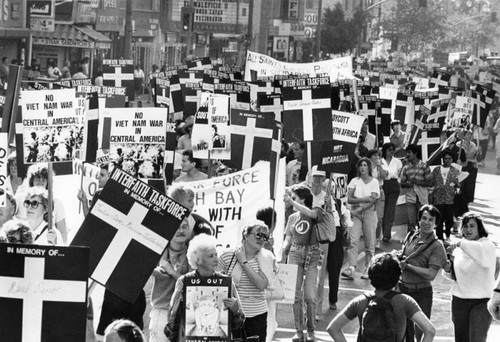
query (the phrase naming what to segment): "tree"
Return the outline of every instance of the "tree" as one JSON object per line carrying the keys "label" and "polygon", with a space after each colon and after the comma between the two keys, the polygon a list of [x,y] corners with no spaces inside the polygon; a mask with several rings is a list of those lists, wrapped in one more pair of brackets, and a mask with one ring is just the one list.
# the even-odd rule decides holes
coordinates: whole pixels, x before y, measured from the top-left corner
{"label": "tree", "polygon": [[325,53],[337,54],[345,52],[355,47],[356,45],[356,39],[350,31],[350,27],[349,23],[345,18],[345,14],[340,3],[337,3],[333,9],[329,8],[325,8],[323,15],[324,20],[323,20],[321,32],[321,50]]}

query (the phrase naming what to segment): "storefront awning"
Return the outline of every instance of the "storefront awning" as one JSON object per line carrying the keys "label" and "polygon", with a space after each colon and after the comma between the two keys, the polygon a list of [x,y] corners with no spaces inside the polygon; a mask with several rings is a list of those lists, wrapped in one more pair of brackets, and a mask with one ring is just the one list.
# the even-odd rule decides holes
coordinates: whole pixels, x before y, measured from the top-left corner
{"label": "storefront awning", "polygon": [[55,24],[55,28],[54,32],[37,32],[33,33],[33,38],[32,43],[35,45],[43,45],[64,47],[68,47],[92,49],[111,49],[111,39],[100,33],[90,28],[84,27],[80,27],[68,24]]}
{"label": "storefront awning", "polygon": [[30,33],[29,29],[23,28],[0,28],[0,38],[6,37],[9,38],[28,38]]}

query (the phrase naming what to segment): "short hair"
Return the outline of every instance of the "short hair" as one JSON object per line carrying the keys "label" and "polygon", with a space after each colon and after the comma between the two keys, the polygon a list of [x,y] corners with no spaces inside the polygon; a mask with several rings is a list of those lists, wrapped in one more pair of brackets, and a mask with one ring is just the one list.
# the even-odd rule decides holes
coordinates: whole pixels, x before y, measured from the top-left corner
{"label": "short hair", "polygon": [[14,240],[8,238],[19,232],[20,237],[20,241],[15,241],[16,243],[29,244],[33,244],[33,235],[31,229],[20,221],[15,219],[11,219],[3,224],[2,228],[2,232],[6,238],[9,243],[14,243]]}
{"label": "short hair", "polygon": [[382,157],[385,158],[387,157],[387,150],[389,150],[391,148],[395,149],[395,145],[393,143],[389,142],[382,144]]}
{"label": "short hair", "polygon": [[427,211],[431,216],[436,218],[436,224],[438,224],[439,223],[441,218],[441,214],[439,210],[435,206],[430,204],[426,204],[421,207],[418,213],[418,220],[420,220],[424,212]]}
{"label": "short hair", "polygon": [[200,159],[196,158],[193,157],[193,151],[191,150],[186,150],[184,151],[183,151],[182,155],[188,157],[189,162],[194,163],[195,163],[195,167],[198,168],[201,166]]}
{"label": "short hair", "polygon": [[465,237],[463,233],[463,228],[470,220],[475,219],[478,227],[478,233],[480,237],[488,237],[488,233],[485,228],[482,217],[478,214],[471,212],[466,212],[462,217],[462,224],[461,228],[462,232],[462,236]]}
{"label": "short hair", "polygon": [[359,177],[359,168],[362,162],[363,164],[363,162],[367,163],[368,168],[368,172],[369,176],[372,176],[372,168],[370,159],[367,158],[367,157],[363,157],[359,159],[356,164],[356,168],[358,177]]}
{"label": "short hair", "polygon": [[393,120],[390,124],[391,128],[392,128],[396,125],[401,125],[401,121],[399,120]]}
{"label": "short hair", "polygon": [[103,169],[109,172],[109,163],[107,162],[103,162],[99,164],[99,168],[102,169]]}
{"label": "short hair", "polygon": [[374,155],[379,153],[379,150],[377,149],[372,149],[368,151],[367,154],[367,158],[371,158]]}
{"label": "short hair", "polygon": [[215,234],[214,230],[209,224],[205,222],[200,222],[202,223],[196,223],[193,228],[193,234],[191,235],[196,236],[202,234],[204,234],[212,236]]}
{"label": "short hair", "polygon": [[5,56],[2,58],[2,62],[6,62],[4,61],[8,60],[8,57]]}
{"label": "short hair", "polygon": [[291,191],[297,195],[300,199],[304,200],[304,205],[310,209],[312,208],[313,200],[313,196],[309,188],[303,185],[299,184],[292,186]]}
{"label": "short hair", "polygon": [[401,273],[401,269],[398,261],[395,255],[388,253],[381,253],[374,256],[371,261],[368,267],[368,276],[370,280],[371,285],[378,290],[388,290],[396,286],[399,280]]}
{"label": "short hair", "polygon": [[205,234],[200,234],[195,236],[190,240],[189,245],[186,256],[189,264],[192,269],[197,269],[199,261],[200,255],[205,251],[214,248],[216,248],[217,242],[216,238],[213,236]]}
{"label": "short hair", "polygon": [[83,66],[79,66],[77,69],[78,72],[82,72],[82,74],[84,70]]}
{"label": "short hair", "polygon": [[187,197],[185,196],[190,196],[194,197],[195,193],[193,189],[186,185],[181,183],[172,186],[169,190],[169,196],[176,201],[180,202],[181,201]]}
{"label": "short hair", "polygon": [[27,171],[27,176],[30,188],[34,186],[34,179],[37,178],[47,179],[48,181],[49,174],[48,165],[45,163],[39,163],[29,166],[29,167]]}
{"label": "short hair", "polygon": [[107,326],[105,330],[105,336],[107,336],[111,331],[115,331],[122,340],[126,342],[144,342],[145,339],[141,330],[135,323],[129,320],[125,319],[120,319],[114,321]]}
{"label": "short hair", "polygon": [[242,240],[245,240],[245,237],[251,234],[255,229],[262,228],[269,230],[269,228],[263,221],[255,219],[256,220],[254,220],[247,222],[243,228],[242,233]]}
{"label": "short hair", "polygon": [[421,149],[418,145],[414,144],[411,144],[407,146],[406,150],[407,152],[410,151],[415,154],[416,154],[419,159],[421,158]]}
{"label": "short hair", "polygon": [[27,200],[32,197],[37,196],[41,197],[41,203],[46,211],[44,215],[44,220],[48,222],[48,213],[47,215],[49,199],[48,198],[48,190],[40,186],[34,186],[29,188],[28,188],[25,194],[25,200]]}
{"label": "short hair", "polygon": [[10,153],[7,159],[7,174],[10,175],[10,167],[15,163],[17,163],[17,155],[15,151],[11,153]]}
{"label": "short hair", "polygon": [[265,207],[267,208],[262,208],[257,211],[256,215],[256,219],[259,220],[263,221],[270,229],[271,230],[273,226],[273,224],[276,225],[277,215],[276,211],[271,207]]}

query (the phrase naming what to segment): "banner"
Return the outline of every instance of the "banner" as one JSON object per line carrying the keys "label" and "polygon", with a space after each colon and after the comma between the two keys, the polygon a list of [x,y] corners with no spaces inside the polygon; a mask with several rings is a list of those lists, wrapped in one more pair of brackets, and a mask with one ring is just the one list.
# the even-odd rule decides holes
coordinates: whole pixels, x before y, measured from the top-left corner
{"label": "banner", "polygon": [[296,282],[298,274],[298,265],[288,264],[279,264],[279,270],[277,274],[278,279],[281,286],[283,287],[284,296],[283,300],[277,301],[277,303],[288,304],[293,304],[295,300],[296,286]]}
{"label": "banner", "polygon": [[86,333],[87,313],[87,289],[89,254],[89,249],[80,247],[61,247],[14,244],[0,244],[0,318],[2,322],[2,340],[11,342],[44,341],[62,342],[71,341],[84,341]]}
{"label": "banner", "polygon": [[17,146],[17,150],[23,157],[24,163],[49,162],[62,162],[71,160],[75,158],[76,143],[82,133],[84,116],[77,109],[77,103],[75,89],[62,89],[57,90],[22,91],[20,100],[22,120],[21,125],[16,127],[16,133],[21,133],[23,144]]}
{"label": "banner", "polygon": [[114,168],[98,199],[90,211],[71,243],[76,246],[81,245],[90,247],[90,268],[91,278],[103,285],[112,292],[131,303],[135,302],[138,296],[158,262],[169,241],[173,236],[181,222],[188,214],[188,209],[182,206],[152,187],[118,168]]}
{"label": "banner", "polygon": [[231,285],[232,281],[231,277],[189,277],[184,290],[183,297],[185,312],[185,342],[209,341],[216,342],[230,341],[231,333],[230,325],[231,321],[230,316],[230,310],[225,309],[223,300],[232,296],[231,291]]}
{"label": "banner", "polygon": [[168,110],[165,108],[142,107],[138,108],[120,108],[106,109],[102,111],[99,116],[99,124],[101,149],[109,146],[111,157],[123,170],[137,177],[144,178],[161,178],[163,173],[163,153],[165,149],[166,138],[167,116]]}
{"label": "banner", "polygon": [[319,74],[329,76],[332,82],[342,79],[353,79],[353,74],[352,57],[342,57],[329,60],[307,63],[293,63],[281,62],[264,54],[248,51],[246,59],[245,70],[245,81],[255,81],[252,77],[252,73],[256,77],[266,77],[278,75],[288,75],[292,74],[307,75],[311,77],[315,77]]}
{"label": "banner", "polygon": [[[216,230],[216,238],[220,243],[219,247],[236,246],[241,240],[241,234],[245,221],[254,220],[256,212],[260,209],[268,206],[272,207],[273,205],[270,199],[269,174],[269,162],[258,162],[254,167],[227,175],[196,182],[190,182],[189,186],[195,189],[195,212],[210,221],[212,225]],[[281,218],[280,213],[276,208],[279,217],[276,227],[284,226],[284,222],[280,222]],[[277,198],[283,198],[278,195]]]}

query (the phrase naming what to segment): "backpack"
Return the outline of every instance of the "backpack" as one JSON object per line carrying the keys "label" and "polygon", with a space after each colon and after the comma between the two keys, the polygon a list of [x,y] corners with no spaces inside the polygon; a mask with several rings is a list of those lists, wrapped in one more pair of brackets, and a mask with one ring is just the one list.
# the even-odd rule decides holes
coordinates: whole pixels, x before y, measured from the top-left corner
{"label": "backpack", "polygon": [[394,296],[399,293],[392,291],[387,293],[384,297],[377,297],[372,293],[365,293],[365,296],[369,299],[369,303],[362,316],[361,324],[358,342],[396,342],[396,328],[391,300]]}

